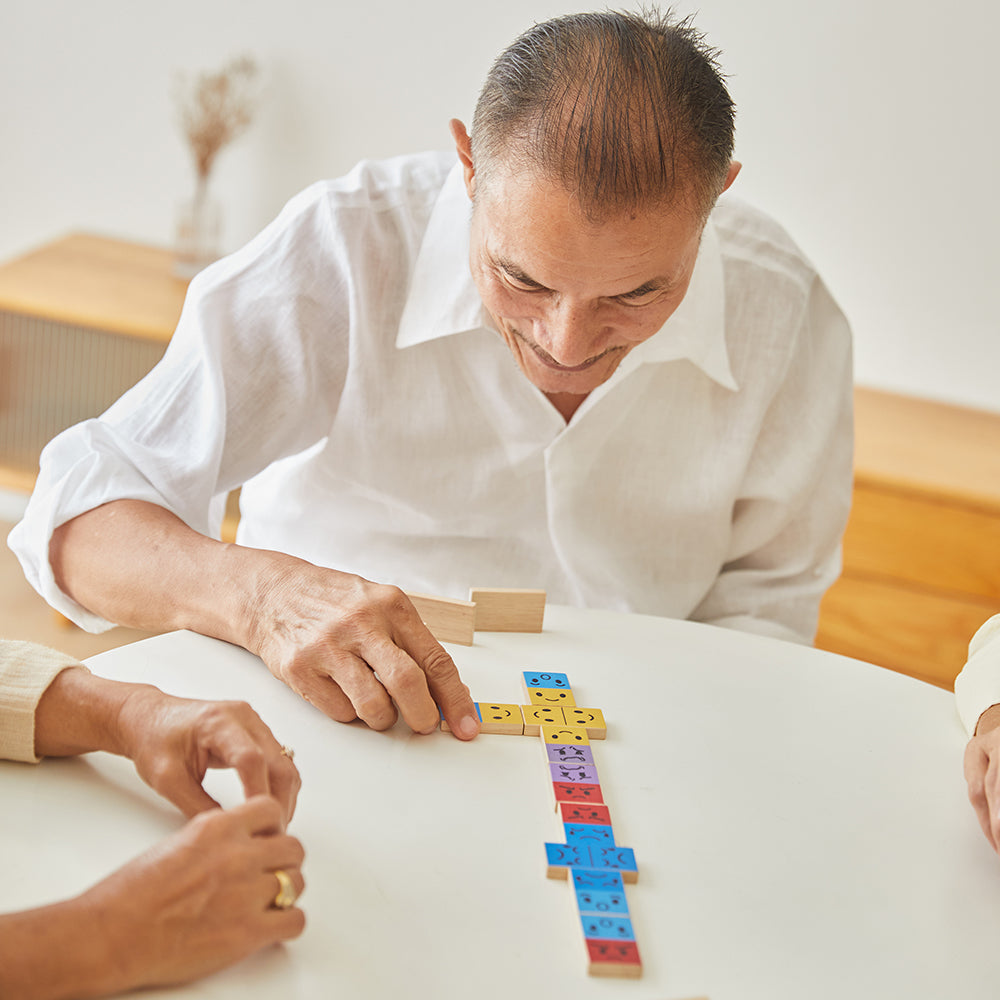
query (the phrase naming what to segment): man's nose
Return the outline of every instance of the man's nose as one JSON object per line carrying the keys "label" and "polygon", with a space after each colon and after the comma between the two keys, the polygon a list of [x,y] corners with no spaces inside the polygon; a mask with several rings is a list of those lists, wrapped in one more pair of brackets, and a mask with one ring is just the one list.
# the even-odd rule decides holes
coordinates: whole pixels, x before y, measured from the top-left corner
{"label": "man's nose", "polygon": [[581,364],[601,352],[601,324],[594,311],[586,305],[567,301],[561,301],[548,310],[536,335],[536,341],[558,364],[571,367]]}

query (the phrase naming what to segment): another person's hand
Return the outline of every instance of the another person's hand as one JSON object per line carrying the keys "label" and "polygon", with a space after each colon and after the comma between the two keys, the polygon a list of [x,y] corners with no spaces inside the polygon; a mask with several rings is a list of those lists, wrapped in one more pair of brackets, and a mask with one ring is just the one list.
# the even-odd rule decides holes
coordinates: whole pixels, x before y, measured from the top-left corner
{"label": "another person's hand", "polygon": [[151,787],[174,804],[189,817],[219,804],[201,786],[209,768],[232,768],[237,771],[246,796],[269,795],[281,805],[285,826],[293,815],[301,780],[293,761],[253,709],[247,703],[189,700],[164,694],[153,686],[137,685],[128,695],[117,718],[123,753],[134,761],[137,772]]}
{"label": "another person's hand", "polygon": [[398,712],[413,731],[426,734],[438,726],[441,712],[458,738],[471,739],[480,731],[472,698],[453,661],[423,623],[407,596],[399,588],[375,584],[356,576],[316,566],[291,557],[276,557],[279,561],[252,616],[253,625],[247,646],[259,655],[275,675],[334,720],[348,722],[359,718],[373,729],[384,730],[395,724]]}
{"label": "another person's hand", "polygon": [[980,718],[974,735],[967,746],[964,759],[964,770],[970,799],[984,833],[994,850],[1000,853],[1000,704],[987,709]]}
{"label": "another person's hand", "polygon": [[274,799],[259,795],[228,811],[214,810],[198,815],[174,835],[119,870],[85,894],[84,899],[94,905],[94,912],[104,914],[102,938],[110,966],[118,967],[132,986],[183,982],[222,968],[262,947],[299,936],[305,925],[304,913],[296,906],[280,910],[274,904],[281,887],[274,870],[282,870],[290,877],[297,897],[305,889],[301,869],[305,851],[296,839],[284,833],[284,810]]}
{"label": "another person's hand", "polygon": [[[294,902],[305,887],[301,871],[304,852],[298,840],[284,833],[284,809],[273,797],[257,796],[229,810],[209,810],[198,815],[177,832],[74,899],[19,913],[0,915],[0,993],[25,1000],[113,995],[140,987],[183,983],[218,970],[261,948],[299,936],[306,919]],[[278,897],[283,887],[275,871],[287,874],[295,899]]]}
{"label": "another person's hand", "polygon": [[286,824],[293,814],[300,783],[299,772],[257,713],[245,703],[203,701],[172,697],[152,685],[113,681],[76,666],[62,671],[48,686],[35,711],[35,749],[37,756],[63,756],[101,750],[126,756],[133,760],[140,777],[189,816],[218,805],[201,786],[208,768],[234,768],[238,773],[247,797],[268,794],[279,803]]}

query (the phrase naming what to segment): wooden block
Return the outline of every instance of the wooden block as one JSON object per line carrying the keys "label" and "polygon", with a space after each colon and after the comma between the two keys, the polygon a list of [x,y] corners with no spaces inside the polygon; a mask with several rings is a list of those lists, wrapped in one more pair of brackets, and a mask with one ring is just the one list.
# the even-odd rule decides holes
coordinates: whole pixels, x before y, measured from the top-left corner
{"label": "wooden block", "polygon": [[469,599],[476,604],[476,631],[515,632],[541,632],[543,628],[546,592],[542,590],[499,588],[471,588]]}
{"label": "wooden block", "polygon": [[561,726],[564,722],[563,710],[559,708],[526,705],[521,707],[522,714],[524,721],[524,736],[540,736],[541,725]]}
{"label": "wooden block", "polygon": [[611,826],[610,812],[608,806],[584,803],[562,802],[558,805],[563,823],[592,823]]}
{"label": "wooden block", "polygon": [[563,690],[552,688],[540,688],[538,689],[529,689],[527,693],[529,702],[534,705],[546,706],[575,707],[575,700],[571,690]]}
{"label": "wooden block", "polygon": [[590,739],[605,739],[607,735],[607,728],[603,713],[600,709],[577,707],[564,707],[565,720],[568,725],[582,726],[586,729]]}
{"label": "wooden block", "polygon": [[600,784],[588,784],[569,782],[553,781],[553,792],[557,809],[562,802],[585,803],[595,803],[600,804],[604,802]]}
{"label": "wooden block", "polygon": [[571,687],[566,673],[553,673],[547,672],[526,671],[522,674],[525,691],[529,691],[540,688],[556,688],[570,691]]}
{"label": "wooden block", "polygon": [[439,642],[450,642],[472,646],[474,638],[476,605],[472,602],[420,594],[406,593],[418,614],[429,630]]}
{"label": "wooden block", "polygon": [[581,823],[564,822],[565,842],[570,845],[577,844],[586,844],[587,846],[614,847],[615,843],[611,824]]}
{"label": "wooden block", "polygon": [[589,745],[590,741],[585,728],[555,724],[542,724],[539,735],[545,744],[564,744]]}
{"label": "wooden block", "polygon": [[477,703],[477,708],[480,714],[481,726],[480,732],[486,734],[519,735],[524,735],[524,721],[520,706],[515,704],[493,704]]}
{"label": "wooden block", "polygon": [[595,976],[625,978],[639,978],[643,972],[636,941],[587,940],[586,941],[588,956],[588,974]]}

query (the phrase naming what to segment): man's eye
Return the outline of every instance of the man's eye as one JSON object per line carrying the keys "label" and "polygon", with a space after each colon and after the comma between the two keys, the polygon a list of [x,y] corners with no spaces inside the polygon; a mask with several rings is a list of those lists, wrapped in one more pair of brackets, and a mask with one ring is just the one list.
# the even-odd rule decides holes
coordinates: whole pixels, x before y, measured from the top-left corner
{"label": "man's eye", "polygon": [[625,305],[632,306],[642,306],[650,304],[656,300],[661,293],[659,289],[652,290],[640,293],[629,293],[617,297],[617,301]]}
{"label": "man's eye", "polygon": [[542,290],[540,286],[524,281],[513,276],[502,270],[500,273],[504,282],[510,287],[515,290],[523,292],[536,292]]}

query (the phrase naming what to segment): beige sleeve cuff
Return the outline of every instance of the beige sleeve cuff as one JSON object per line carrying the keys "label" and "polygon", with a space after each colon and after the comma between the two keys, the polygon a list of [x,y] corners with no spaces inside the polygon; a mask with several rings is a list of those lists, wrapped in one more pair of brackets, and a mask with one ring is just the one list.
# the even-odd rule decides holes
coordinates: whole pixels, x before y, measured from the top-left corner
{"label": "beige sleeve cuff", "polygon": [[955,692],[959,714],[970,738],[982,713],[995,704],[1000,703],[1000,614],[988,620],[977,632],[970,642],[968,660],[955,682]]}
{"label": "beige sleeve cuff", "polygon": [[73,657],[34,643],[10,640],[0,640],[0,759],[30,762],[37,762],[34,746],[35,713],[39,702],[54,678],[65,669],[72,667],[86,668]]}

